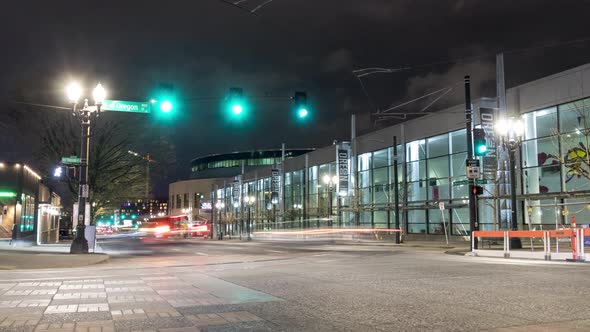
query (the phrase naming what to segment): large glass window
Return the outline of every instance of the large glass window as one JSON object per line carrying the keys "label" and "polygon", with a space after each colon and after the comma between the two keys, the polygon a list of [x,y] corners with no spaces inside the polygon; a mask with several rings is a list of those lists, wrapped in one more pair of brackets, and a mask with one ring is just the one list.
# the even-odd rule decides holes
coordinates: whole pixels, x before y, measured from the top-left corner
{"label": "large glass window", "polygon": [[428,138],[427,142],[428,154],[428,158],[432,158],[449,154],[449,138],[448,134],[444,134],[434,137]]}
{"label": "large glass window", "polygon": [[408,233],[426,233],[426,210],[410,210],[407,212],[408,220],[407,218],[408,224]]}
{"label": "large glass window", "polygon": [[371,167],[371,153],[366,153],[358,156],[358,170],[361,171],[369,170]]}
{"label": "large glass window", "polygon": [[448,155],[443,157],[434,158],[428,160],[428,165],[429,179],[436,178],[447,178],[450,176],[449,167],[449,159]]}
{"label": "large glass window", "polygon": [[390,149],[384,149],[377,151],[373,152],[372,161],[372,167],[374,168],[378,168],[387,166],[390,164],[389,159],[389,155]]}
{"label": "large glass window", "polygon": [[590,115],[590,99],[581,100],[559,106],[560,131],[561,133],[578,132],[582,131],[586,129],[590,128],[590,119],[588,118]]}
{"label": "large glass window", "polygon": [[467,151],[467,144],[466,131],[467,130],[464,129],[456,131],[450,133],[451,141],[451,150],[450,152],[454,154],[454,153],[465,152]]}
{"label": "large glass window", "polygon": [[419,141],[414,141],[406,144],[406,160],[410,162],[425,159],[426,155],[425,150],[425,140],[417,140]]}

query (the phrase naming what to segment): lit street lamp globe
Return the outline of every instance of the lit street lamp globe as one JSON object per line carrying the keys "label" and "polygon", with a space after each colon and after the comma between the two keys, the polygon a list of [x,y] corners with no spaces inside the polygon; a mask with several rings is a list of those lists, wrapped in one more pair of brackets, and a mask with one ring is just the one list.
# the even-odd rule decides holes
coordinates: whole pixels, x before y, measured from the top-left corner
{"label": "lit street lamp globe", "polygon": [[66,93],[69,101],[73,103],[77,103],[82,93],[82,89],[80,85],[76,82],[71,82],[66,88]]}
{"label": "lit street lamp globe", "polygon": [[106,97],[106,91],[103,86],[99,83],[95,88],[93,91],[93,96],[96,104],[102,104]]}

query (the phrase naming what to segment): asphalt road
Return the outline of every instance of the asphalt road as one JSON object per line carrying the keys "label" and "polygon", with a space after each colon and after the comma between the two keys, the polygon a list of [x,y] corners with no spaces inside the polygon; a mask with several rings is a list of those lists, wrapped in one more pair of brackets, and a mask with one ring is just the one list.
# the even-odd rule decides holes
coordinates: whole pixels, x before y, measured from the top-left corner
{"label": "asphalt road", "polygon": [[342,245],[330,243],[272,243],[225,241],[207,241],[190,239],[145,244],[115,241],[101,242],[101,248],[114,254],[108,263],[83,268],[3,271],[0,275],[0,331],[242,331],[540,331],[590,331],[590,303],[586,295],[590,289],[590,265],[478,258],[445,254],[443,249],[358,245]]}

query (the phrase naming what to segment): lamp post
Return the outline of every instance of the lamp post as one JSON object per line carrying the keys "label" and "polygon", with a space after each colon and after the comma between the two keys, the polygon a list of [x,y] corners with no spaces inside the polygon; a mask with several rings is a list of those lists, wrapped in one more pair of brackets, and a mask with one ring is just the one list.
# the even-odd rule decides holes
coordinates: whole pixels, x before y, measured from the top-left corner
{"label": "lamp post", "polygon": [[223,233],[221,224],[222,210],[226,209],[225,208],[225,203],[221,201],[217,201],[219,202],[216,202],[215,207],[218,212],[218,220],[217,224],[218,230],[218,240],[221,240],[223,237]]}
{"label": "lamp post", "polygon": [[247,220],[246,230],[247,232],[247,240],[250,241],[251,239],[251,207],[255,202],[256,199],[255,196],[251,196],[247,195],[244,199],[245,204],[246,202],[247,208],[247,215],[248,213]]}
{"label": "lamp post", "polygon": [[335,190],[339,179],[337,175],[332,176],[328,174],[325,174],[322,179],[323,183],[327,185],[328,193],[328,210],[329,226],[332,226],[332,220],[331,220],[333,212],[332,202],[333,200],[333,193]]}
{"label": "lamp post", "polygon": [[[516,152],[522,143],[522,138],[524,134],[524,125],[522,119],[510,118],[499,120],[495,127],[497,133],[501,139],[501,142],[508,151],[509,155],[510,180],[511,190],[511,230],[518,230],[517,215],[516,183]],[[510,238],[510,245],[512,249],[519,249],[523,247],[519,238]]]}
{"label": "lamp post", "polygon": [[95,104],[94,106],[89,106],[88,99],[84,99],[84,105],[80,110],[78,107],[78,102],[82,94],[82,87],[78,84],[74,82],[67,86],[66,91],[67,96],[72,106],[73,115],[80,119],[81,129],[81,153],[80,157],[81,161],[80,165],[81,169],[79,176],[78,207],[78,218],[76,230],[77,230],[76,236],[71,245],[70,253],[77,254],[83,254],[88,253],[88,242],[85,237],[86,209],[86,203],[89,197],[88,176],[88,168],[90,145],[90,126],[92,114],[99,115],[103,101],[106,97],[106,91],[100,83],[94,88],[92,92]]}

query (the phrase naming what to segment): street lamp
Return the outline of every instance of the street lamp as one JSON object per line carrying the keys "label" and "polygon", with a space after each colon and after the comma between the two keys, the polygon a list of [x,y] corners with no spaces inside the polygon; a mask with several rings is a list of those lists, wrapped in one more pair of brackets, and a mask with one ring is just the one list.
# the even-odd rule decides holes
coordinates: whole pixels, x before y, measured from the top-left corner
{"label": "street lamp", "polygon": [[[510,118],[508,119],[502,119],[498,121],[495,127],[495,130],[501,139],[501,142],[509,152],[510,184],[511,182],[511,223],[510,228],[513,230],[518,230],[517,215],[516,206],[517,208],[516,191],[516,170],[515,159],[516,152],[519,148],[522,142],[522,138],[524,134],[524,125],[522,119]],[[522,248],[520,238],[510,238],[510,244],[511,248],[516,249]]]}
{"label": "street lamp", "polygon": [[247,240],[250,241],[251,239],[251,215],[250,210],[251,212],[251,206],[255,203],[256,199],[255,196],[251,196],[247,195],[246,197],[245,195],[244,201],[246,204],[248,209],[247,211],[248,215],[246,228],[247,232]]}
{"label": "street lamp", "polygon": [[329,226],[332,226],[332,222],[331,217],[333,213],[333,208],[332,204],[333,198],[333,193],[335,190],[339,179],[337,175],[332,176],[328,174],[325,174],[322,179],[323,183],[327,185],[328,195],[328,213],[329,221],[328,219]]}
{"label": "street lamp", "polygon": [[[218,218],[217,228],[219,233],[218,234],[218,240],[222,240],[223,236],[222,227],[222,211],[224,211],[225,207],[225,203],[221,201],[217,201],[215,204],[215,209],[217,210]],[[213,236],[213,232],[211,232],[211,236]],[[214,226],[213,224],[212,227]]]}
{"label": "street lamp", "polygon": [[82,87],[76,82],[72,82],[66,88],[66,95],[72,105],[73,115],[80,119],[81,129],[81,171],[79,175],[78,208],[78,216],[76,237],[71,243],[70,253],[88,253],[88,242],[84,235],[85,229],[86,203],[89,197],[88,176],[88,169],[90,145],[90,127],[91,115],[95,114],[98,116],[107,93],[103,86],[99,83],[92,92],[95,104],[94,106],[89,106],[88,99],[84,99],[84,106],[80,109],[77,108],[79,99],[82,95],[83,91]]}

